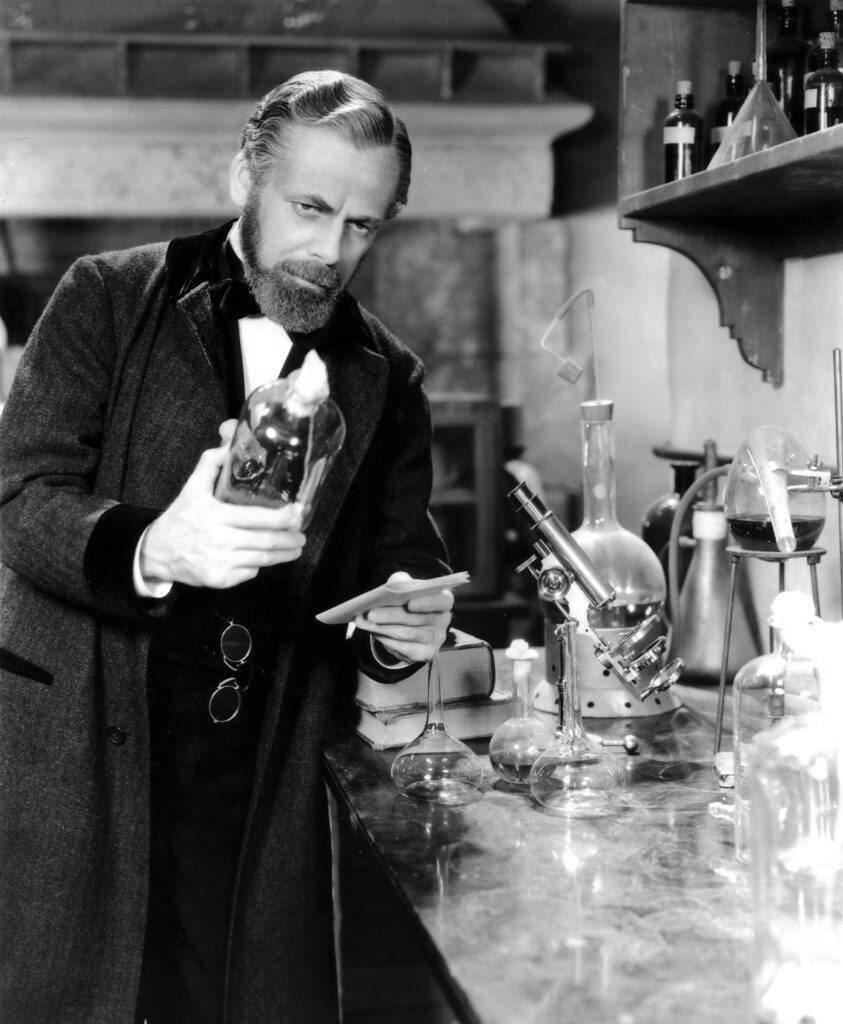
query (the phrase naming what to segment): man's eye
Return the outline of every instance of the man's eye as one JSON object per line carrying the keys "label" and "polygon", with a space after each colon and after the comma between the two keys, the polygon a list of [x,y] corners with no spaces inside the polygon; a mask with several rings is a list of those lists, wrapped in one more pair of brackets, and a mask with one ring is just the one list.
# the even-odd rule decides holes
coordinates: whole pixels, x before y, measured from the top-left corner
{"label": "man's eye", "polygon": [[293,204],[298,211],[304,214],[313,214],[317,212],[317,208],[315,205],[301,202],[298,202]]}
{"label": "man's eye", "polygon": [[351,227],[356,233],[367,237],[375,232],[376,229],[370,224],[363,222],[351,222]]}

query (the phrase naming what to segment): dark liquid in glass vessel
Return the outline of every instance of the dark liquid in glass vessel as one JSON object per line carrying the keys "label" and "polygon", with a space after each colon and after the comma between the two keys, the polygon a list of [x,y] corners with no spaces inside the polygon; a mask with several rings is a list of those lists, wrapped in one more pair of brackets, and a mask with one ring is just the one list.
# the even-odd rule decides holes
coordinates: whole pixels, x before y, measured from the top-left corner
{"label": "dark liquid in glass vessel", "polygon": [[[729,528],[734,538],[744,549],[758,551],[777,551],[775,534],[770,517],[759,514],[755,515],[732,517],[728,519]],[[814,546],[822,531],[825,521],[824,517],[792,516],[791,520],[797,551],[807,550]]]}

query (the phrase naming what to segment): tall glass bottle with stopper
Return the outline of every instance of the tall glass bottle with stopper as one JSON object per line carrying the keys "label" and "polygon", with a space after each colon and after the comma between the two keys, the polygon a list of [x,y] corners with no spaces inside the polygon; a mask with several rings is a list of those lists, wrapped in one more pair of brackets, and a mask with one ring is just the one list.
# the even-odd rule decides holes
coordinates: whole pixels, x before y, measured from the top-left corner
{"label": "tall glass bottle with stopper", "polygon": [[[843,0],[829,0],[828,7],[825,14],[826,26],[824,30],[834,34],[839,63],[843,63]],[[819,67],[822,48],[819,35],[806,54],[804,68],[804,76],[806,80],[808,75]]]}
{"label": "tall glass bottle with stopper", "polygon": [[817,69],[811,72],[805,79],[804,110],[804,130],[805,134],[821,131],[843,122],[843,71],[839,66],[839,59],[835,34],[823,31],[820,35],[820,52]]}
{"label": "tall glass bottle with stopper", "polygon": [[[581,403],[581,424],[584,514],[582,523],[571,535],[615,590],[615,597],[601,609],[590,607],[579,588],[572,588],[569,598],[572,616],[580,622],[587,622],[602,640],[612,646],[652,615],[664,616],[666,584],[664,571],[657,555],[643,539],[621,525],[617,519],[613,406],[612,400],[595,400]],[[628,714],[648,715],[675,708],[679,703],[669,692],[658,695],[658,701],[631,702],[627,693],[611,676],[607,677],[602,666],[594,656],[592,641],[582,632],[578,637],[583,697],[586,717],[624,717]],[[546,645],[549,653],[555,646],[549,641]],[[549,663],[548,674],[553,677],[552,667]]]}
{"label": "tall glass bottle with stopper", "polygon": [[582,719],[576,636],[577,621],[568,617],[555,628],[555,639],[560,649],[558,659],[561,668],[558,684],[559,690],[560,722],[556,739],[536,760],[529,777],[530,792],[536,801],[550,814],[571,817],[599,817],[611,813],[624,790],[624,770],[618,756],[607,753],[586,735]]}
{"label": "tall glass bottle with stopper", "polygon": [[767,79],[780,106],[797,134],[801,133],[803,125],[804,79],[804,66],[809,43],[799,35],[798,16],[796,0],[782,0],[779,15],[779,31],[766,47]]}
{"label": "tall glass bottle with stopper", "polygon": [[499,725],[492,735],[489,746],[489,756],[492,767],[502,781],[515,788],[528,789],[530,771],[537,758],[553,741],[553,733],[533,715],[534,687],[532,664],[538,657],[537,651],[530,648],[524,639],[515,639],[505,653],[512,665],[512,717]]}
{"label": "tall glass bottle with stopper", "polygon": [[709,160],[713,157],[726,134],[728,128],[733,122],[745,99],[745,84],[740,61],[730,61],[728,65],[725,86],[725,94],[716,104],[712,112],[712,123],[709,134]]}
{"label": "tall glass bottle with stopper", "polygon": [[664,121],[663,138],[665,165],[665,183],[687,177],[701,170],[704,145],[703,128],[703,118],[694,108],[694,97],[692,83],[686,79],[677,82],[673,110]]}
{"label": "tall glass bottle with stopper", "polygon": [[439,659],[436,655],[429,664],[428,688],[428,705],[426,723],[420,735],[398,752],[391,766],[391,779],[397,790],[403,795],[420,802],[447,805],[467,804],[477,797],[483,780],[483,766],[479,757],[464,743],[449,732],[444,719]]}
{"label": "tall glass bottle with stopper", "polygon": [[758,734],[789,718],[818,709],[819,693],[815,663],[797,641],[816,616],[812,600],[805,594],[794,591],[782,591],[772,602],[769,622],[772,636],[772,650],[749,661],[736,674],[733,687],[734,825],[735,853],[738,860],[747,864],[750,859],[750,813],[748,763],[752,742]]}

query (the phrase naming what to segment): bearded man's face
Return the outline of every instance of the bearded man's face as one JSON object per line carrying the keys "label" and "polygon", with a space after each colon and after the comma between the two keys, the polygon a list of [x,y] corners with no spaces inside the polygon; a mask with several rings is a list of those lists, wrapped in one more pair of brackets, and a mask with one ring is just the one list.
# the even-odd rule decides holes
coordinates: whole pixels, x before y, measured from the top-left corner
{"label": "bearded man's face", "polygon": [[306,334],[327,324],[343,291],[373,243],[393,201],[398,174],[398,158],[391,147],[379,145],[359,148],[332,127],[296,127],[289,129],[283,155],[271,177],[259,187],[252,183],[248,169],[240,168],[240,183],[232,184],[234,199],[241,199],[242,212],[240,228],[246,277],[263,313],[289,330]]}

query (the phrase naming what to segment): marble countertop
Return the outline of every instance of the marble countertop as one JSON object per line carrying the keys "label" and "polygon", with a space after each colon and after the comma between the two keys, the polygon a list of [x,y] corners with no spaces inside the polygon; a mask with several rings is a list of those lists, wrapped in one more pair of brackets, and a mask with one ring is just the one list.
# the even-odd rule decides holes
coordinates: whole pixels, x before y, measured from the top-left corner
{"label": "marble countertop", "polygon": [[[730,801],[730,794],[719,789],[712,765],[716,690],[676,685],[683,707],[662,716],[634,720],[641,747],[637,756],[616,753],[625,766],[627,784],[622,806],[603,819],[567,819],[545,815],[527,793],[515,792],[496,780],[482,744],[474,745],[488,769],[479,800],[462,807],[424,806],[399,795],[388,778],[394,751],[376,752],[355,736],[338,734],[325,749],[331,785],[373,846],[379,861],[428,936],[433,965],[465,1023],[489,1024],[752,1024],[750,976],[752,929],[748,871],[734,859],[731,827],[709,813],[709,803]],[[587,730],[620,737],[631,729],[629,722],[586,720]]]}

